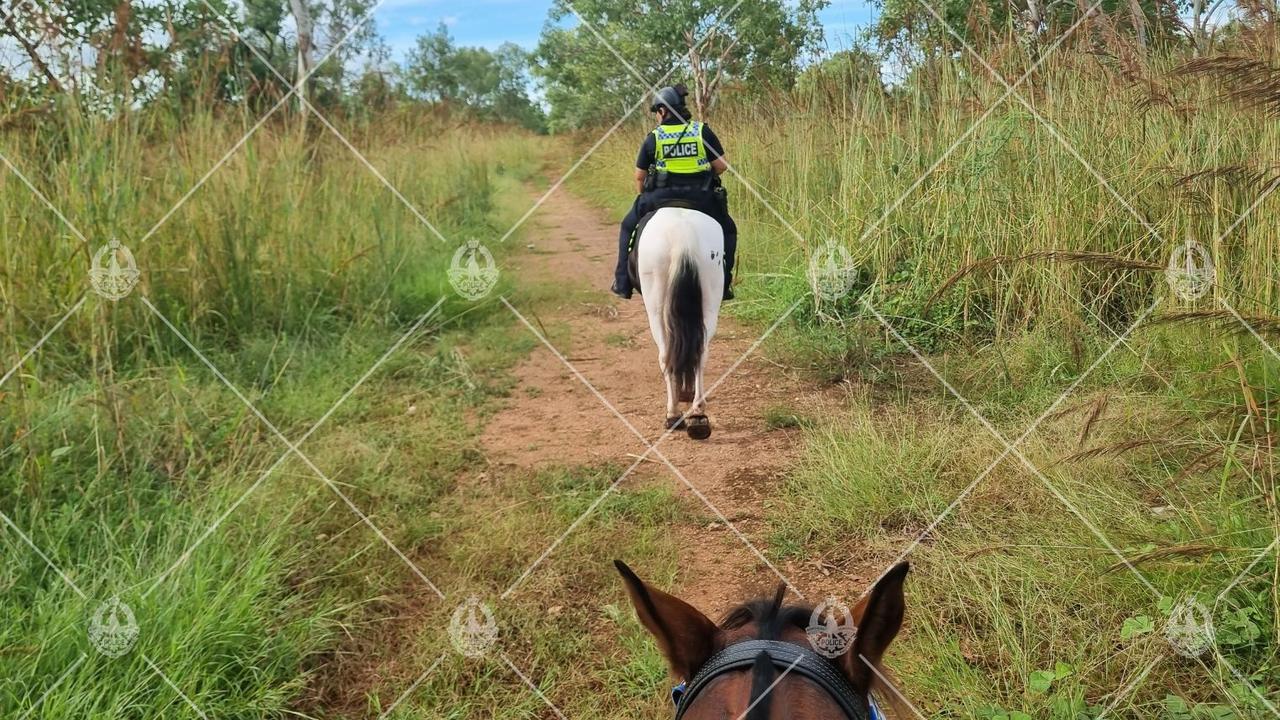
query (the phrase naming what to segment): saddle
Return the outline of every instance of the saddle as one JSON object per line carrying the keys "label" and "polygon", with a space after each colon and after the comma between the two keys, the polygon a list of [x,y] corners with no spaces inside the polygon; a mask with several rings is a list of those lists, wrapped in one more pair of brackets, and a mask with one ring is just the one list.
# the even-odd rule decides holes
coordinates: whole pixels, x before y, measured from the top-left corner
{"label": "saddle", "polygon": [[669,198],[658,201],[654,208],[641,217],[637,225],[632,241],[627,263],[628,273],[632,287],[635,293],[642,294],[638,271],[638,255],[637,250],[643,233],[649,221],[658,210],[671,207],[695,210],[706,212],[699,203],[684,198]]}

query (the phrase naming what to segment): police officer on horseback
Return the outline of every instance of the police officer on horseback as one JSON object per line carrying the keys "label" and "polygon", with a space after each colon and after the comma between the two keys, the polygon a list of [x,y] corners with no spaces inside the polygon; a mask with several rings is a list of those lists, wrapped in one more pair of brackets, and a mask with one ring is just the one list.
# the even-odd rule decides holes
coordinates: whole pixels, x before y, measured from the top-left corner
{"label": "police officer on horseback", "polygon": [[656,113],[658,126],[642,143],[636,163],[635,178],[639,195],[621,225],[618,258],[612,292],[625,299],[632,297],[633,289],[627,268],[634,232],[642,218],[667,204],[677,202],[705,213],[718,221],[724,231],[725,269],[724,300],[732,299],[731,280],[736,250],[737,228],[727,210],[727,195],[718,177],[728,168],[720,141],[706,124],[691,120],[686,103],[687,89],[680,85],[659,90],[649,111]]}

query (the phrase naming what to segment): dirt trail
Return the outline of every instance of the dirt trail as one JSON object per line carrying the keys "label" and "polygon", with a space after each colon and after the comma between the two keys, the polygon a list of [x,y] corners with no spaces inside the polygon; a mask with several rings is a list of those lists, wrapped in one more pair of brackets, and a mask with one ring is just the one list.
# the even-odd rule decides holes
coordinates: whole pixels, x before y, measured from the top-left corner
{"label": "dirt trail", "polygon": [[[665,394],[641,297],[624,302],[608,293],[616,244],[616,221],[562,189],[554,193],[531,220],[535,224],[525,236],[533,249],[515,258],[513,270],[524,282],[553,283],[572,291],[530,322],[544,327],[571,364],[651,443],[663,433]],[[771,405],[806,414],[839,399],[840,389],[816,387],[788,377],[781,369],[753,353],[722,383],[708,403],[714,430],[711,439],[696,443],[682,434],[673,434],[657,447],[698,491],[762,552],[766,549],[765,501],[780,488],[782,473],[797,457],[799,436],[797,429],[768,429],[764,417]],[[629,467],[646,447],[549,349],[540,345],[516,370],[518,384],[504,408],[487,423],[481,442],[492,464],[522,467],[610,463]],[[714,617],[739,601],[777,585],[778,578],[685,484],[652,454],[616,490],[622,492],[641,483],[670,482],[698,520],[676,528],[685,556],[681,558],[680,595]],[[710,384],[746,353],[760,333],[724,317],[711,347],[707,380]],[[815,565],[784,563],[778,568],[813,601],[833,591],[859,589],[872,578],[840,572],[840,589]]]}

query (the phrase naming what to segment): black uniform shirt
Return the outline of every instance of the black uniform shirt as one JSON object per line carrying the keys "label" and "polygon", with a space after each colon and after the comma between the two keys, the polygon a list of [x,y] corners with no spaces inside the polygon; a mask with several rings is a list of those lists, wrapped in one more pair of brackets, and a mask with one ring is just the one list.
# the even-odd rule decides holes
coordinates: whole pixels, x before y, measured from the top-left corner
{"label": "black uniform shirt", "polygon": [[[649,132],[642,144],[636,162],[636,168],[647,171],[656,161],[656,138],[653,132]],[[724,155],[724,149],[719,139],[707,124],[703,124],[702,136],[708,151],[708,159],[713,161]]]}

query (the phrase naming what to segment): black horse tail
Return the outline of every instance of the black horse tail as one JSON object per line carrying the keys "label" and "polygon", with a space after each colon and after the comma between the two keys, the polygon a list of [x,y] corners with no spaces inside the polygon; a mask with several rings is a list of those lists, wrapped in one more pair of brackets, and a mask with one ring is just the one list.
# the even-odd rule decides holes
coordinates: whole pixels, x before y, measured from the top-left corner
{"label": "black horse tail", "polygon": [[767,651],[761,651],[756,657],[751,669],[752,682],[749,709],[745,720],[767,720],[770,716],[771,695],[769,691],[775,680],[776,671]]}
{"label": "black horse tail", "polygon": [[667,368],[673,373],[679,390],[683,393],[694,393],[697,373],[705,342],[702,289],[697,266],[691,253],[683,243],[675,243],[673,249],[677,255],[673,260],[668,289],[669,295],[665,316],[667,343]]}

